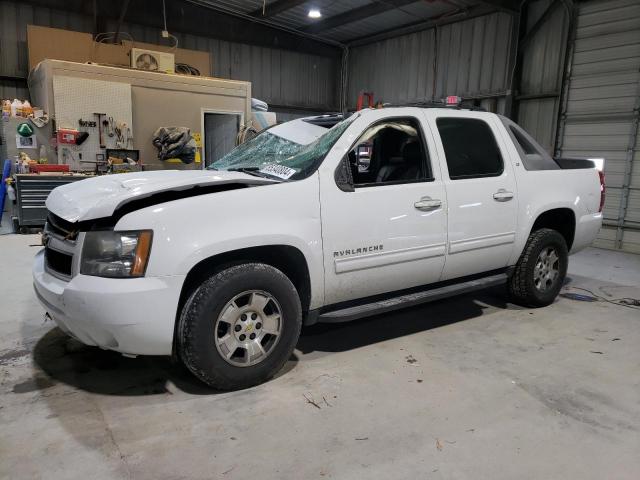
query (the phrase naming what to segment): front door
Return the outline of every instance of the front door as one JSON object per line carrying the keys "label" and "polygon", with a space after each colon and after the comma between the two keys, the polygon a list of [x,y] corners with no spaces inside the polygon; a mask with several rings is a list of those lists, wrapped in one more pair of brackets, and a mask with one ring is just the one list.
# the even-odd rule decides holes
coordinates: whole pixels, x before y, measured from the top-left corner
{"label": "front door", "polygon": [[[424,118],[417,108],[412,114],[390,119],[388,111],[382,110],[373,117],[356,119],[346,132],[346,138],[352,132],[365,132],[354,136],[346,157],[342,157],[345,150],[334,149],[322,165],[321,179],[322,228],[325,274],[325,304],[331,304],[439,281],[444,264],[446,244],[446,197],[439,170],[430,160],[430,152],[433,148],[433,137],[424,134]],[[353,192],[339,189],[333,174],[340,161],[349,161],[353,182]]]}
{"label": "front door", "polygon": [[447,260],[441,279],[445,280],[506,267],[514,249],[518,205],[513,167],[509,159],[509,154],[498,131],[495,116],[479,112],[460,111],[426,110],[430,125],[437,138],[437,146],[443,173],[448,202],[448,243]]}

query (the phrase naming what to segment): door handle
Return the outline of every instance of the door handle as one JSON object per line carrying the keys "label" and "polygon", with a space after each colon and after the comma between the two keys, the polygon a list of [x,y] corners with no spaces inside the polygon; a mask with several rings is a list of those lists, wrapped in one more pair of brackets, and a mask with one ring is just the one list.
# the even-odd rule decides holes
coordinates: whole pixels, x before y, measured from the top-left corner
{"label": "door handle", "polygon": [[419,210],[428,211],[436,209],[442,207],[442,201],[438,199],[431,199],[431,197],[422,197],[420,200],[414,203],[414,207]]}
{"label": "door handle", "polygon": [[514,193],[508,191],[504,189],[500,189],[495,193],[493,195],[494,200],[501,202],[509,201],[510,200],[514,197]]}

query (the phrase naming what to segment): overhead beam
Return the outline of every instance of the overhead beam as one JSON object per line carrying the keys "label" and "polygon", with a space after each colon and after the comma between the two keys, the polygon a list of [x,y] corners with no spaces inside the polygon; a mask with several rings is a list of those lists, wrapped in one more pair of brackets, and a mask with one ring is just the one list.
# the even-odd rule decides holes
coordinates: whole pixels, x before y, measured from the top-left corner
{"label": "overhead beam", "polygon": [[257,9],[250,13],[251,16],[264,18],[268,18],[274,16],[278,14],[296,7],[305,3],[310,0],[276,0],[266,5],[264,9],[263,8]]}
{"label": "overhead beam", "polygon": [[361,6],[342,13],[311,24],[301,29],[306,32],[315,34],[357,21],[417,2],[414,0],[385,0]]}
{"label": "overhead beam", "polygon": [[495,8],[502,11],[513,14],[519,13],[520,9],[520,0],[480,0],[479,3],[487,5]]}

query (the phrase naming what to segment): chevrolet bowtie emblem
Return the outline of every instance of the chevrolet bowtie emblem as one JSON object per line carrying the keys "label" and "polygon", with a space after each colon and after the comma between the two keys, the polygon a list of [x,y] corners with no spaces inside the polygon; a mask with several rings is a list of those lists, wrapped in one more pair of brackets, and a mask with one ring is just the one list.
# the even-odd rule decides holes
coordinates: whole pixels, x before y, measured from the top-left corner
{"label": "chevrolet bowtie emblem", "polygon": [[247,333],[251,331],[252,331],[253,327],[253,325],[251,324],[249,325],[245,328],[245,332],[247,332]]}

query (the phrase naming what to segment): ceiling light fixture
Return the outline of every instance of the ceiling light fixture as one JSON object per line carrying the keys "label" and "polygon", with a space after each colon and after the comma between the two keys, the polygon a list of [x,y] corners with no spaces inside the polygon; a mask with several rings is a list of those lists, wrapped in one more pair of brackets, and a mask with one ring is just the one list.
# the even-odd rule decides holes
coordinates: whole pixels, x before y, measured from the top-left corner
{"label": "ceiling light fixture", "polygon": [[322,15],[319,9],[317,9],[311,8],[308,13],[308,17],[316,19],[322,17]]}

